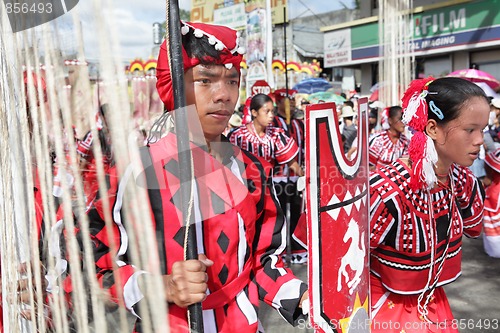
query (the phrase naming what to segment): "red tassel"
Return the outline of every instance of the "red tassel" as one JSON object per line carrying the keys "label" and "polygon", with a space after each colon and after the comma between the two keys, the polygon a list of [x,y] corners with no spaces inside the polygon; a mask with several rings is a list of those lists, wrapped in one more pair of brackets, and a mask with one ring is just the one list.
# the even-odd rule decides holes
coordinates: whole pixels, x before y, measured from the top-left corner
{"label": "red tassel", "polygon": [[424,157],[427,139],[425,133],[418,131],[414,133],[414,134],[410,142],[409,147],[409,156],[412,162],[412,166],[413,174],[410,180],[410,187],[415,191],[420,189],[424,186],[424,181],[422,175],[422,161]]}
{"label": "red tassel", "polygon": [[418,131],[423,132],[427,123],[428,118],[428,114],[427,110],[428,110],[427,104],[424,98],[420,97],[419,97],[416,102],[420,104],[417,106],[417,110],[415,114],[409,124],[409,126],[413,128]]}

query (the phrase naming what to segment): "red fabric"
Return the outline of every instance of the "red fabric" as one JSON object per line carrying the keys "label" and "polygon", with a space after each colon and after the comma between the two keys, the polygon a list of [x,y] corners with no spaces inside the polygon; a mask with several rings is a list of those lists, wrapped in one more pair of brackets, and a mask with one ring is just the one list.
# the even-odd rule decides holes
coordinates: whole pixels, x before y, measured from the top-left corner
{"label": "red fabric", "polygon": [[418,311],[418,295],[401,295],[389,292],[381,283],[380,279],[372,275],[370,277],[370,289],[372,309],[372,314],[371,333],[399,333],[403,332],[408,333],[458,333],[458,330],[454,327],[457,323],[454,319],[451,309],[443,288],[440,287],[436,289],[427,306],[429,313],[427,318],[435,323],[426,323]]}
{"label": "red fabric", "polygon": [[282,128],[272,127],[268,126],[265,131],[265,135],[261,137],[255,134],[253,124],[249,124],[250,130],[246,125],[240,127],[233,132],[230,137],[231,143],[255,155],[264,159],[274,165],[281,164],[285,164],[291,161],[298,153],[299,149],[294,140],[287,136]]}
{"label": "red fabric", "polygon": [[485,163],[498,173],[500,173],[500,148],[497,148],[497,149],[493,151],[488,153],[485,158]]}
{"label": "red fabric", "polygon": [[[401,293],[416,293],[424,288],[429,276],[429,268],[432,261],[436,269],[443,262],[438,259],[446,255],[442,271],[438,274],[435,268],[432,272],[432,279],[440,285],[452,282],[460,275],[461,241],[464,234],[470,237],[478,237],[482,228],[484,200],[478,181],[469,169],[453,164],[452,169],[453,181],[445,186],[437,186],[428,192],[424,190],[414,191],[409,189],[409,180],[413,177],[411,169],[399,160],[387,166],[377,169],[370,177],[370,212],[371,220],[370,249],[370,270],[382,279],[382,283],[393,291]],[[431,243],[429,233],[431,229],[436,236]],[[434,249],[434,255],[431,259],[431,253]],[[450,190],[450,183],[455,187]]]}
{"label": "red fabric", "polygon": [[401,157],[407,156],[408,154],[409,139],[403,134],[401,134],[398,140],[394,143],[391,139],[388,131],[383,131],[378,134],[373,136],[370,140],[369,145],[369,162],[371,166],[375,166],[380,167],[384,165],[387,165],[395,161]]}
{"label": "red fabric", "polygon": [[[278,114],[274,117],[272,125],[273,127],[282,128],[285,132],[286,135],[293,139],[299,148],[298,153],[295,157],[299,165],[304,166],[305,150],[305,143],[304,122],[299,119],[293,119],[292,117],[290,124],[287,124],[285,118]],[[274,172],[273,178],[280,177],[286,177],[286,173],[285,166],[275,167]],[[297,176],[292,170],[287,170],[290,172],[290,176]]]}
{"label": "red fabric", "polygon": [[[38,92],[39,88],[42,91],[43,95],[43,102],[46,102],[47,100],[46,82],[44,76],[46,75],[42,69],[39,76],[34,72],[31,72],[32,76],[33,84],[34,89],[36,90],[36,95],[38,99]],[[23,76],[26,92],[26,98],[29,99],[28,92],[27,94],[28,86],[28,73],[29,72],[25,71],[23,72]],[[41,87],[38,87],[39,81],[40,80]]]}
{"label": "red fabric", "polygon": [[279,90],[275,90],[274,94],[276,103],[278,103],[284,98],[288,96],[290,98],[294,98],[297,91],[292,89],[288,89],[288,95],[287,93],[287,89],[277,89]]}
{"label": "red fabric", "polygon": [[[238,38],[237,31],[227,27],[202,23],[195,23],[187,22],[182,25],[189,28],[189,33],[194,33],[198,38],[198,32],[203,32],[204,38],[212,39],[207,34],[213,36],[221,42],[224,48],[219,53],[219,58],[216,59],[208,58],[202,60],[215,64],[220,65],[230,64],[240,72],[240,64],[242,60],[242,56],[238,51]],[[160,97],[168,111],[174,110],[173,91],[166,41],[164,41],[160,48],[157,65],[157,81],[156,86]],[[193,58],[189,58],[183,46],[182,52],[184,68],[184,72],[193,67],[201,63],[201,59]]]}
{"label": "red fabric", "polygon": [[251,112],[250,107],[252,97],[248,97],[246,101],[245,102],[243,114],[242,125],[246,125],[246,124],[251,122],[252,120]]}
{"label": "red fabric", "polygon": [[[417,98],[417,100],[424,90],[427,90],[428,85],[435,80],[432,76],[425,79],[421,79],[413,80],[410,84],[408,88],[405,92],[402,99],[402,107],[404,111],[409,105],[411,101]],[[409,126],[418,131],[423,131],[428,119],[428,115],[427,111],[428,107],[424,98],[420,102],[416,113],[408,124]]]}
{"label": "red fabric", "polygon": [[486,188],[485,193],[486,191],[485,207],[483,223],[484,234],[483,242],[486,253],[491,256],[496,258],[500,258],[500,185],[500,173],[496,173],[493,177],[493,182]]}
{"label": "red fabric", "polygon": [[[305,212],[300,215],[300,216],[298,220],[296,228],[293,231],[293,238],[295,238],[304,244],[307,244],[307,223],[306,212]],[[302,253],[305,251],[301,249],[299,250],[292,250],[292,253]]]}

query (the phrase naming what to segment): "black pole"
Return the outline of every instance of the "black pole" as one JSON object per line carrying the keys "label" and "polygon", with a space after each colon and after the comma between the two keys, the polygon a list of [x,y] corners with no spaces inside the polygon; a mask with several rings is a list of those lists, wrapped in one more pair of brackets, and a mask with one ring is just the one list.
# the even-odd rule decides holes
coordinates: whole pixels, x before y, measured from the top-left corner
{"label": "black pole", "polygon": [[[285,165],[284,170],[286,170],[286,182],[284,187],[285,209],[285,219],[287,235],[286,258],[285,262],[289,267],[292,261],[291,248],[291,243],[292,239],[291,232],[291,213],[290,200],[288,192],[288,188],[290,184],[290,167],[286,166]],[[283,10],[284,20],[284,49],[285,71],[285,88],[286,92],[285,105],[285,112],[286,118],[285,118],[287,127],[286,131],[287,135],[291,135],[290,127],[291,121],[291,114],[289,96],[288,74],[287,63],[287,11],[285,6]]]}
{"label": "black pole", "polygon": [[[196,230],[194,224],[194,211],[189,205],[192,195],[192,160],[190,148],[188,123],[186,111],[182,110],[175,113],[175,129],[177,137],[177,143],[179,166],[179,172],[181,200],[181,208],[184,225],[188,234],[186,244],[184,244],[185,250],[185,260],[194,259],[198,259],[196,236]],[[174,107],[175,110],[186,106],[185,90],[184,83],[184,69],[182,51],[182,35],[180,29],[180,16],[178,0],[167,0],[167,35],[166,41],[168,45],[167,50],[170,69],[173,87]],[[188,319],[191,333],[201,333],[204,331],[203,326],[203,316],[201,302],[188,306]]]}
{"label": "black pole", "polygon": [[287,59],[287,31],[286,33],[287,27],[287,22],[286,24],[287,18],[287,14],[286,7],[285,5],[283,9],[284,21],[284,25],[283,23],[284,29],[284,52],[285,72],[285,83],[286,95],[288,99],[288,92],[289,88],[288,83],[288,78]]}

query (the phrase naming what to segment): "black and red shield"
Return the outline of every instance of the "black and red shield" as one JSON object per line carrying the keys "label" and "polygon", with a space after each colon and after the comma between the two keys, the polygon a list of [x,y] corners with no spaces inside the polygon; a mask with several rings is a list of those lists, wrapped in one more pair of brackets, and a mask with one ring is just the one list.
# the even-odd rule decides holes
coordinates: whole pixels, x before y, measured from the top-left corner
{"label": "black and red shield", "polygon": [[306,185],[309,259],[309,295],[311,304],[310,321],[317,332],[369,332],[369,219],[368,146],[367,111],[368,100],[364,98],[359,100],[357,139],[355,139],[356,151],[349,160],[344,152],[335,103],[329,103],[310,105],[306,110],[305,127],[308,140],[306,151]]}

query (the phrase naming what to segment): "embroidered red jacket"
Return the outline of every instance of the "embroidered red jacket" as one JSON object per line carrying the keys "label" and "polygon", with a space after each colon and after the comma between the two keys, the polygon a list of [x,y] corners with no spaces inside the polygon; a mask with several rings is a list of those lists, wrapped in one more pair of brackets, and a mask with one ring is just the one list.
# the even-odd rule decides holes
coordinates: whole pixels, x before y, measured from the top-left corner
{"label": "embroidered red jacket", "polygon": [[[216,263],[207,269],[209,294],[203,304],[205,332],[256,332],[258,328],[258,316],[259,299],[264,301],[278,310],[287,321],[294,324],[302,316],[298,308],[299,300],[308,287],[284,267],[280,255],[285,247],[284,219],[271,186],[271,165],[264,161],[224,141],[220,149],[223,159],[221,164],[201,148],[193,145],[192,150],[195,179],[195,208],[198,251],[205,254]],[[158,252],[162,274],[169,274],[173,263],[183,259],[184,230],[179,218],[178,198],[179,190],[179,172],[175,134],[170,134],[142,152],[142,158]],[[89,213],[91,233],[96,245],[96,261],[98,278],[114,299],[118,300],[121,294],[127,308],[133,312],[143,297],[137,282],[137,275],[145,273],[131,265],[129,251],[134,245],[128,236],[130,228],[139,228],[141,222],[124,221],[123,206],[125,202],[122,190],[127,182],[126,177],[120,181],[115,177],[110,183],[109,204],[113,209],[114,229],[113,238],[119,246],[114,253],[110,248],[110,240],[105,228],[102,200],[97,201]],[[169,303],[170,332],[188,332],[186,310]],[[113,260],[117,261],[120,280],[114,278],[112,271]]]}
{"label": "embroidered red jacket", "polygon": [[461,273],[461,247],[463,234],[469,237],[478,237],[481,232],[484,203],[484,192],[481,185],[468,168],[452,165],[452,180],[445,186],[437,186],[428,192],[423,190],[414,192],[409,188],[410,168],[399,160],[392,164],[377,170],[370,176],[371,224],[370,246],[371,250],[371,272],[380,278],[384,286],[395,293],[408,294],[417,294],[424,289],[428,280],[430,267],[433,267],[430,280],[438,286],[454,281]]}

